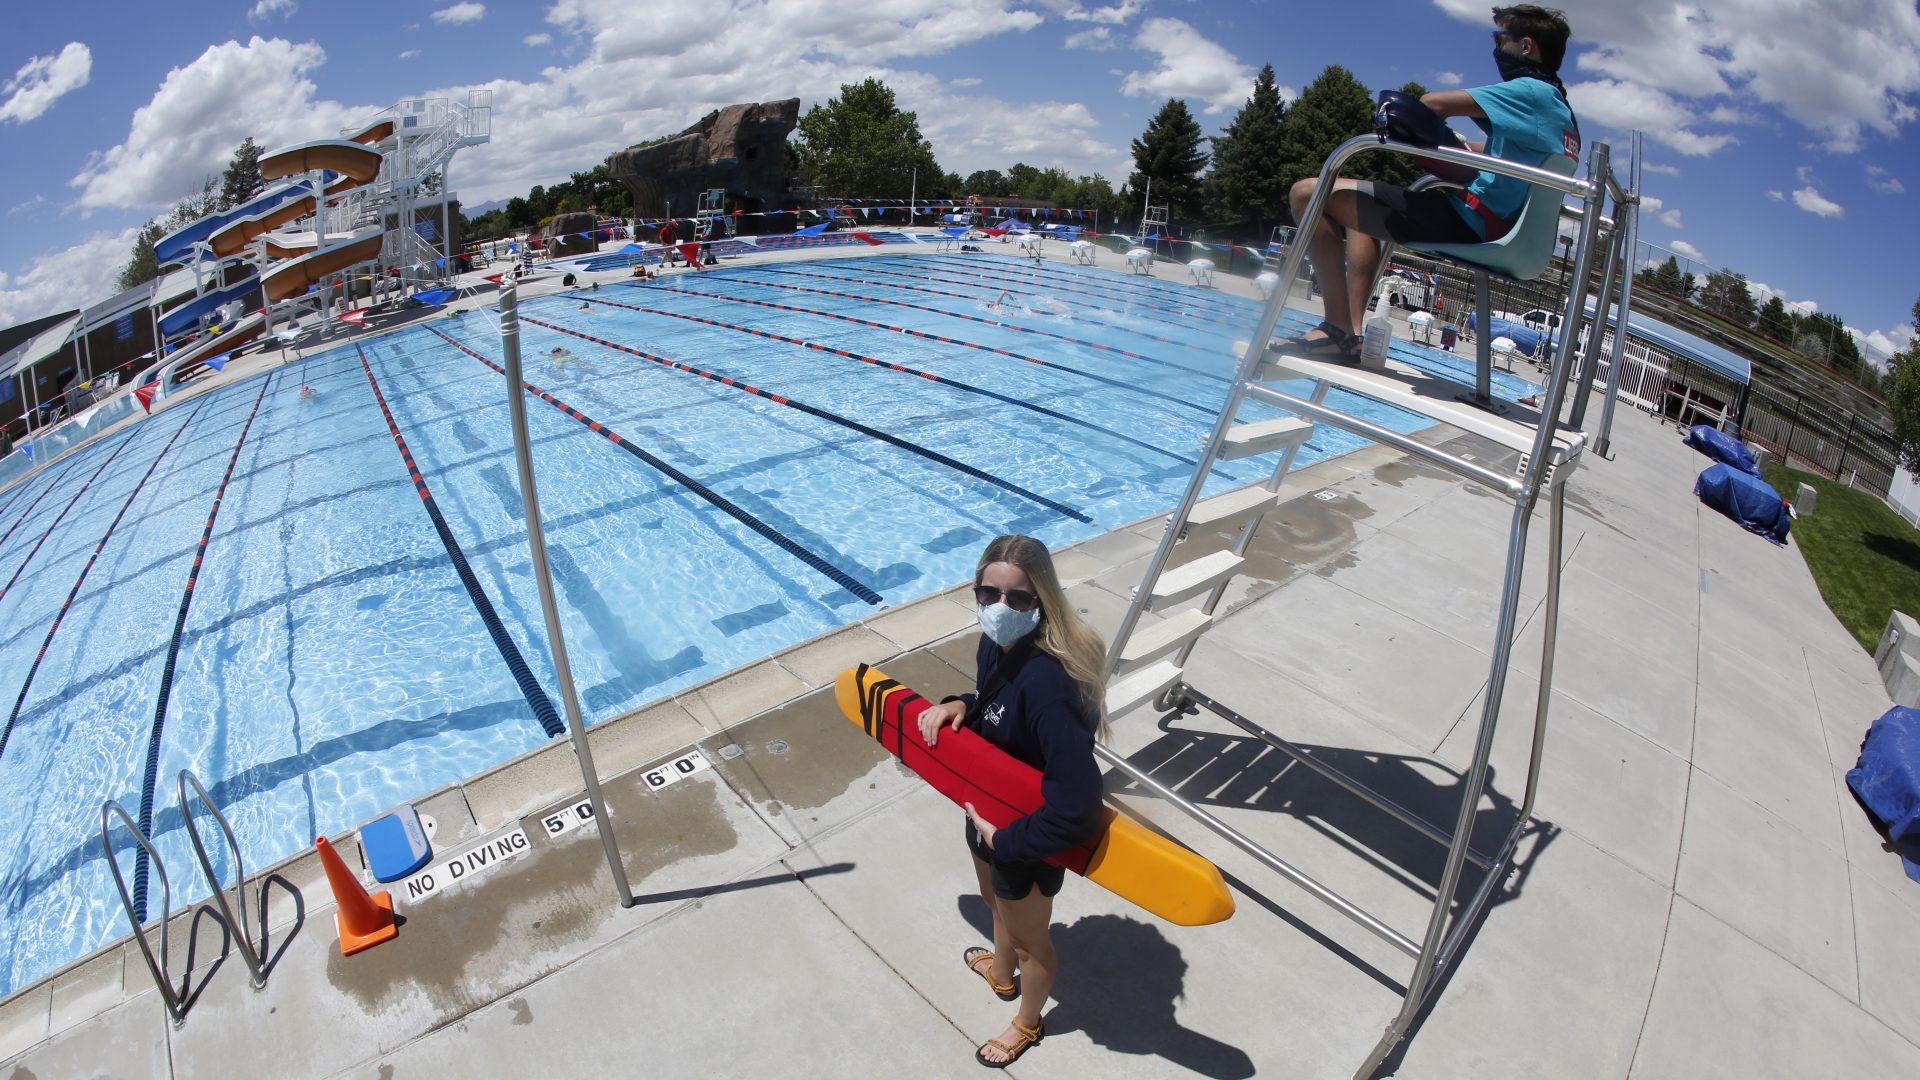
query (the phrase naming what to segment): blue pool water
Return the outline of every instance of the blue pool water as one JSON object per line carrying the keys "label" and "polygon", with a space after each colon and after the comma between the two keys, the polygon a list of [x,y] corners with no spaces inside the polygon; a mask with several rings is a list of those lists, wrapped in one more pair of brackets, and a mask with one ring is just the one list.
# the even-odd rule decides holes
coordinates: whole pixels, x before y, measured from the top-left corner
{"label": "blue pool water", "polygon": [[[0,710],[20,702],[0,771],[0,994],[127,931],[98,840],[102,799],[139,806],[161,682],[194,553],[229,459],[235,461],[184,626],[158,751],[153,825],[180,904],[206,894],[180,827],[172,777],[192,767],[232,821],[251,867],[271,863],[412,797],[539,745],[547,738],[451,563],[376,403],[375,383],[476,579],[545,694],[556,693],[520,512],[503,377],[453,343],[499,363],[500,338],[480,312],[345,346],[210,393],[87,448],[0,494],[0,654]],[[1248,338],[1259,313],[1250,302],[1093,269],[1050,267],[1050,284],[1013,259],[912,257],[735,268],[524,303],[526,378],[736,509],[734,515],[544,400],[528,399],[551,561],[576,677],[590,722],[605,719],[879,610],[819,568],[829,565],[892,606],[965,581],[986,539],[1017,530],[1060,546],[1170,508],[1183,488],[1233,367],[1230,343]],[[849,425],[562,332],[568,330],[728,377],[845,419]],[[1223,463],[1209,493],[1265,478],[1272,459]],[[934,373],[973,390],[743,331],[756,330]],[[1322,428],[1301,464],[1363,446],[1357,438]],[[1354,410],[1403,432],[1424,421],[1377,405]],[[987,475],[975,475],[875,437],[881,431]],[[1432,364],[1441,354],[1409,348],[1402,359]]]}

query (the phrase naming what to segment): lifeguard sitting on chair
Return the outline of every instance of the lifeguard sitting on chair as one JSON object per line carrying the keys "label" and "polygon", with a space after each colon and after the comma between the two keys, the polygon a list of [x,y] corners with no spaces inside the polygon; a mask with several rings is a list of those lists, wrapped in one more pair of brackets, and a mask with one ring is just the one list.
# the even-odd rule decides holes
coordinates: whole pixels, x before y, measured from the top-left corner
{"label": "lifeguard sitting on chair", "polygon": [[[1324,321],[1300,336],[1272,341],[1270,348],[1317,359],[1356,364],[1360,355],[1359,328],[1379,260],[1380,240],[1419,244],[1477,244],[1497,240],[1507,232],[1527,200],[1531,186],[1524,180],[1479,171],[1461,187],[1411,188],[1339,177],[1325,204],[1325,213],[1308,238],[1308,255],[1323,290]],[[1417,100],[1384,101],[1381,108],[1398,127],[1423,105],[1435,117],[1470,117],[1488,134],[1484,144],[1471,143],[1445,130],[1460,147],[1533,167],[1558,154],[1577,158],[1580,144],[1577,124],[1557,74],[1571,33],[1562,12],[1531,5],[1494,7],[1494,58],[1504,81],[1475,89],[1431,92]],[[1298,221],[1316,191],[1317,177],[1296,182],[1290,193],[1293,216]]]}

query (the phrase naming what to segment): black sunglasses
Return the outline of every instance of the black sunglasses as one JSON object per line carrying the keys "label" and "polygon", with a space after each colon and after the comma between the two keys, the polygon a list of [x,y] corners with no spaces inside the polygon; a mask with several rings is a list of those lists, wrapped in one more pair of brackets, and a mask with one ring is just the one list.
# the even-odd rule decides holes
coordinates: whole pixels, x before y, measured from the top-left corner
{"label": "black sunglasses", "polygon": [[1019,612],[1031,611],[1040,604],[1038,596],[1031,592],[1019,589],[1003,591],[995,587],[984,585],[975,585],[974,590],[977,604],[983,607],[1004,601],[1008,607]]}

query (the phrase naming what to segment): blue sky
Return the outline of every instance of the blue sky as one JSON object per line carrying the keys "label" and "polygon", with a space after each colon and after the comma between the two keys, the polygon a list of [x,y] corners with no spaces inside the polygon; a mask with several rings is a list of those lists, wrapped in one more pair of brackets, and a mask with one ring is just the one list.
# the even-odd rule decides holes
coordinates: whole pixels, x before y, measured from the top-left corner
{"label": "blue sky", "polygon": [[[1125,179],[1129,142],[1169,96],[1185,97],[1211,134],[1227,124],[1265,62],[1291,93],[1332,62],[1348,66],[1367,85],[1471,85],[1492,80],[1487,5],[1471,0],[1353,0],[1340,4],[1266,0],[871,0],[855,5],[823,0],[560,0],[554,3],[427,0],[187,0],[158,4],[13,4],[0,73],[0,326],[107,295],[137,225],[222,168],[233,146],[249,134],[269,147],[326,135],[400,98],[492,89],[495,142],[456,158],[450,182],[470,205],[504,197],[586,167],[627,143],[674,131],[724,103],[798,96],[809,106],[869,73],[884,78],[919,116],[943,167],[960,173],[1022,161]],[[1708,8],[1650,0],[1606,0],[1573,11],[1574,42],[1563,72],[1589,142],[1646,132],[1650,203],[1641,238],[1709,266],[1731,266],[1785,300],[1841,314],[1873,356],[1906,345],[1919,281],[1897,238],[1919,236],[1920,14],[1910,0],[1719,0]]]}

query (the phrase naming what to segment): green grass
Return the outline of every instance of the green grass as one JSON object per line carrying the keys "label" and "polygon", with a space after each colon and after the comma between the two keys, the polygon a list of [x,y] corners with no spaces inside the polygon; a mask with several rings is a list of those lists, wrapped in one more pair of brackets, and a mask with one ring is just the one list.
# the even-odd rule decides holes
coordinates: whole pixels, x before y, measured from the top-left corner
{"label": "green grass", "polygon": [[1814,513],[1793,523],[1791,531],[1827,604],[1865,650],[1873,652],[1893,610],[1920,615],[1920,532],[1875,496],[1814,474],[1770,464],[1764,468],[1765,479],[1790,501],[1801,482],[1812,485],[1818,492]]}

